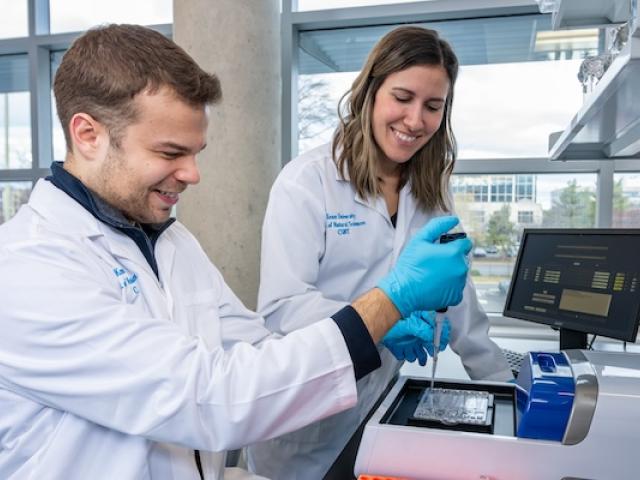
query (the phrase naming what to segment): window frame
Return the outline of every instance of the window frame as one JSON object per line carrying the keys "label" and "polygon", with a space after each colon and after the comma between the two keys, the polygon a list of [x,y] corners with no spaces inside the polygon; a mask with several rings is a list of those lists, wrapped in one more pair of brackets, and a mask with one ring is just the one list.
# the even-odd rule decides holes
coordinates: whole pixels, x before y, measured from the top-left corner
{"label": "window frame", "polygon": [[[49,0],[27,0],[28,18],[28,37],[0,39],[0,56],[18,54],[27,55],[29,64],[29,82],[27,90],[30,94],[30,104],[32,155],[31,168],[0,170],[0,182],[19,181],[31,181],[33,185],[37,180],[50,174],[49,166],[53,160],[53,140],[52,135],[53,123],[51,114],[52,88],[51,68],[50,64],[51,52],[59,50],[66,50],[76,38],[85,33],[81,31],[50,34]],[[147,25],[168,37],[172,37],[172,24]]]}
{"label": "window frame", "polygon": [[[354,7],[313,11],[297,11],[297,0],[282,0],[281,28],[282,32],[281,62],[282,76],[282,166],[297,155],[298,142],[297,127],[297,99],[299,32],[317,29],[329,29],[423,22],[424,21],[461,19],[482,16],[499,16],[538,13],[537,3],[533,0],[436,0],[397,4]],[[560,173],[565,174],[596,173],[596,228],[611,228],[613,216],[613,203],[614,173],[635,172],[640,171],[640,161],[632,159],[615,160],[611,159],[552,161],[547,157],[525,158],[475,159],[461,159],[456,162],[454,174],[501,174],[510,175]],[[514,322],[499,315],[492,315],[499,325],[505,321],[510,324]],[[517,194],[515,184],[513,194]]]}

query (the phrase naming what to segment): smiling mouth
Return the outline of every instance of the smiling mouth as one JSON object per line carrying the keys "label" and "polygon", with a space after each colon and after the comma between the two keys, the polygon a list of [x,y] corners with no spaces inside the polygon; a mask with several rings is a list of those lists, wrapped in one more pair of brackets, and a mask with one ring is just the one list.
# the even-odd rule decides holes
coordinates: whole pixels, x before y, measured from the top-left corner
{"label": "smiling mouth", "polygon": [[417,136],[410,135],[399,131],[392,127],[391,128],[391,129],[395,137],[403,143],[405,143],[410,144],[415,142],[418,138]]}
{"label": "smiling mouth", "polygon": [[153,191],[159,196],[159,197],[163,203],[169,206],[173,206],[178,202],[179,198],[179,192],[162,191],[162,190],[157,189]]}
{"label": "smiling mouth", "polygon": [[162,195],[172,199],[176,199],[177,200],[179,196],[179,193],[177,192],[171,192],[159,190],[155,190]]}

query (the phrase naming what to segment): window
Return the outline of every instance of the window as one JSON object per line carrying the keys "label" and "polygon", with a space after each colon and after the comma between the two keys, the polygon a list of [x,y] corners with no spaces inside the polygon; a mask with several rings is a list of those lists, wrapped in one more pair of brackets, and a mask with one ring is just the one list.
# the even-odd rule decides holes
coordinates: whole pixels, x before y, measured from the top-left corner
{"label": "window", "polygon": [[0,10],[2,13],[2,25],[0,28],[0,39],[20,37],[26,36],[28,32],[27,0],[0,0]]}
{"label": "window", "polygon": [[491,196],[490,198],[491,202],[500,202],[502,203],[507,202],[511,202],[513,197],[513,178],[510,176],[495,176],[491,185]]}
{"label": "window", "polygon": [[[506,282],[510,279],[522,229],[526,227],[594,227],[596,218],[595,204],[596,174],[530,174],[530,183],[539,186],[535,199],[517,202],[514,198],[500,202],[479,201],[459,188],[453,190],[456,212],[460,218],[465,230],[474,242],[472,273],[481,304],[487,312],[502,312],[507,293]],[[454,174],[451,185],[476,185],[482,182],[501,187],[496,190],[502,191],[504,186],[518,175],[474,175]],[[527,208],[521,209],[524,204]]]}
{"label": "window", "polygon": [[489,198],[488,194],[489,190],[488,182],[489,180],[488,176],[457,176],[457,175],[451,178],[451,189],[456,198],[464,199],[464,201],[470,201],[478,203],[487,202]]}
{"label": "window", "polygon": [[29,72],[28,65],[28,59],[26,55],[8,55],[0,57],[0,169],[15,169],[30,168],[32,160],[31,150],[30,97],[28,79]]}
{"label": "window", "polygon": [[336,73],[305,75],[299,75],[298,80],[298,148],[301,153],[331,141],[334,131],[338,124],[337,106],[341,96],[348,90],[358,72],[349,72],[345,73]]}
{"label": "window", "polygon": [[528,225],[534,223],[534,215],[533,211],[518,211],[518,221],[517,219],[518,224],[523,225]]}
{"label": "window", "polygon": [[623,228],[640,228],[640,173],[625,173],[614,175],[613,208],[613,215],[612,226]]}
{"label": "window", "polygon": [[530,200],[535,201],[534,180],[534,175],[516,175],[516,202],[522,200]]}
{"label": "window", "polygon": [[[388,31],[402,24],[416,24],[435,29],[453,45],[461,63],[452,115],[453,127],[458,143],[458,158],[450,186],[462,224],[475,242],[474,274],[483,306],[490,312],[501,312],[522,227],[579,227],[640,226],[640,213],[635,213],[636,202],[640,211],[640,175],[634,165],[614,163],[626,173],[617,173],[614,196],[597,192],[597,184],[607,185],[613,178],[610,160],[550,162],[548,158],[548,134],[565,129],[584,101],[581,86],[575,77],[584,56],[598,54],[604,43],[604,33],[596,29],[552,31],[550,14],[540,14],[533,1],[528,7],[517,1],[473,0],[473,10],[452,7],[453,2],[423,2],[410,4],[380,0],[297,0],[283,0],[283,30],[292,34],[283,36],[284,67],[292,70],[291,95],[285,95],[285,104],[290,101],[293,108],[283,110],[283,162],[315,146],[330,140],[337,121],[336,110],[338,100],[348,89],[375,42]],[[324,12],[323,8],[336,8],[351,6],[349,11]],[[292,4],[305,11],[305,15],[290,14]],[[393,8],[371,7],[382,4],[393,4]],[[296,111],[300,119],[291,118],[290,111]],[[606,216],[612,209],[613,219]]]}
{"label": "window", "polygon": [[417,0],[298,0],[298,11],[322,10],[329,9],[363,6],[368,6],[388,4],[406,3],[415,1]]}
{"label": "window", "polygon": [[[0,223],[9,219],[26,200],[34,182],[49,173],[48,169],[53,159],[63,160],[66,149],[61,127],[58,121],[51,88],[54,75],[66,48],[84,29],[94,25],[109,22],[121,22],[149,24],[167,36],[171,35],[172,0],[142,0],[135,2],[116,0],[107,3],[92,0],[0,0],[2,19],[0,23],[0,189],[2,205],[0,212]],[[30,31],[27,19],[27,5],[33,7],[34,31]]]}
{"label": "window", "polygon": [[21,205],[27,202],[29,196],[31,191],[31,182],[0,182],[0,224],[11,218],[18,210]]}
{"label": "window", "polygon": [[172,22],[172,0],[137,0],[133,2],[129,0],[111,0],[107,2],[100,0],[49,0],[50,6],[50,25],[51,33],[78,31],[84,30],[98,24],[107,23],[137,23],[149,25],[165,24]]}
{"label": "window", "polygon": [[[537,14],[423,22],[418,25],[438,30],[452,45],[460,61],[461,67],[456,86],[452,120],[461,159],[504,159],[542,157],[547,155],[549,134],[564,129],[583,102],[583,94],[576,75],[583,57],[598,52],[598,30],[580,31],[573,40],[553,41],[549,16]],[[369,52],[377,40],[398,25],[371,26],[300,31],[298,42],[298,98],[299,134],[298,153],[329,140],[337,122],[336,108],[339,98],[347,91]],[[496,193],[496,201],[502,201],[508,192]]]}

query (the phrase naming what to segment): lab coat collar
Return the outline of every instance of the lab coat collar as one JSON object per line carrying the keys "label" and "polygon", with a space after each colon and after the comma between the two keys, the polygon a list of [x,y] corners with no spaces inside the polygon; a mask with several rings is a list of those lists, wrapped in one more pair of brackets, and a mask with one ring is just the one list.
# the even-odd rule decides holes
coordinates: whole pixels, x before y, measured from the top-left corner
{"label": "lab coat collar", "polygon": [[104,235],[99,226],[99,222],[87,215],[87,211],[62,190],[58,188],[51,182],[45,179],[39,179],[34,187],[28,202],[29,207],[35,211],[42,218],[53,225],[56,231],[65,232],[74,236],[91,238]]}
{"label": "lab coat collar", "polygon": [[176,220],[172,218],[162,224],[147,224],[140,226],[134,226],[126,219],[122,213],[107,203],[90,190],[78,179],[64,169],[62,162],[54,162],[51,167],[52,175],[45,179],[49,181],[72,198],[81,205],[98,220],[114,228],[133,240],[139,248],[156,275],[158,277],[158,268],[154,252],[155,245],[160,235]]}
{"label": "lab coat collar", "polygon": [[[140,273],[145,269],[152,278],[154,274],[151,267],[139,248],[133,243],[132,239],[93,216],[81,205],[71,197],[52,183],[44,179],[40,179],[36,184],[29,199],[28,205],[46,224],[48,229],[77,240],[87,239],[89,245],[98,247],[93,251],[109,262],[114,258],[133,262],[140,266],[136,273]],[[158,247],[162,251],[161,255],[165,254],[165,244],[170,242],[159,242]],[[171,251],[163,261],[173,261]]]}
{"label": "lab coat collar", "polygon": [[[416,208],[416,203],[412,197],[411,188],[411,180],[409,179],[402,188],[400,192],[400,197],[398,213],[398,221],[403,222],[407,219],[412,218]],[[354,194],[354,199],[356,202],[366,206],[376,211],[386,218],[390,221],[386,204],[381,196],[377,196],[368,198],[364,198],[356,191]],[[334,170],[335,179],[340,182],[350,182],[348,169],[344,168],[344,176],[341,176],[336,164],[332,159],[331,163]],[[399,213],[402,208],[402,214]]]}

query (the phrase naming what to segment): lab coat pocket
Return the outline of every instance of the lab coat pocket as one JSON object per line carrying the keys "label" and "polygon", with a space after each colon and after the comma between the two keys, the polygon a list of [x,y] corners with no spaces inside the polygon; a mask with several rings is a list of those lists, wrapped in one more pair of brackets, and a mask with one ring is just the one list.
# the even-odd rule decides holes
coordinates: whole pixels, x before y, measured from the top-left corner
{"label": "lab coat pocket", "polygon": [[176,319],[188,332],[190,335],[202,338],[208,349],[212,349],[221,346],[221,335],[220,331],[221,327],[219,319],[218,304],[215,290],[210,289],[193,292],[185,293],[175,300],[182,303],[182,308],[178,310],[182,312],[181,318]]}

